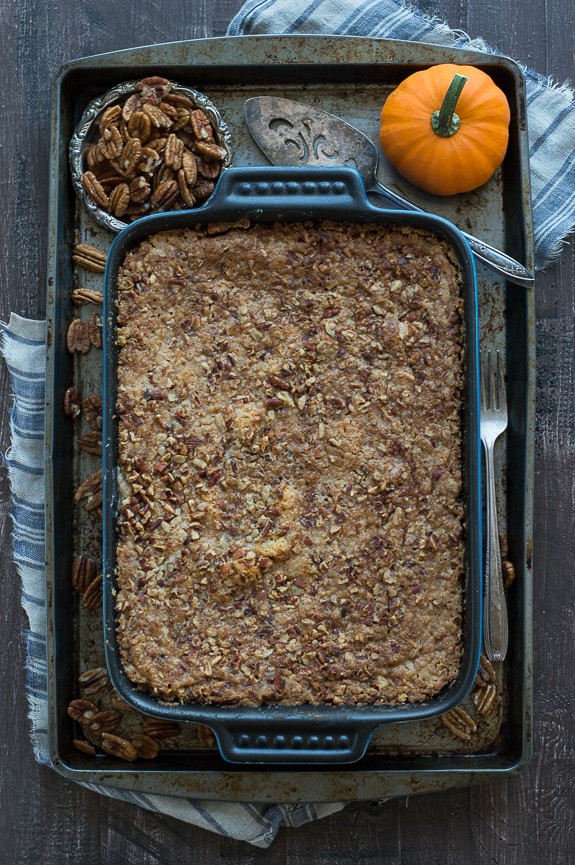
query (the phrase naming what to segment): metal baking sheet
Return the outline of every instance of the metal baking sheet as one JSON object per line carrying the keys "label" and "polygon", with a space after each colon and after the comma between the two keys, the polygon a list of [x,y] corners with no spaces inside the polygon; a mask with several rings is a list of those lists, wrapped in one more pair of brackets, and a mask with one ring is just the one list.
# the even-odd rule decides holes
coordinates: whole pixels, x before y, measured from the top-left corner
{"label": "metal baking sheet", "polygon": [[[158,73],[206,93],[220,109],[233,137],[236,165],[266,164],[243,124],[243,102],[252,95],[275,94],[316,105],[341,116],[377,141],[379,111],[385,94],[411,71],[440,62],[474,63],[489,72],[506,93],[513,109],[510,146],[503,168],[482,190],[449,199],[437,199],[408,186],[382,161],[378,177],[423,207],[453,220],[457,225],[501,248],[533,269],[524,89],[520,73],[511,61],[467,51],[387,40],[293,36],[199,40],[140,48],[74,61],[62,69],[53,86],[53,126],[51,138],[48,307],[49,331],[46,454],[49,621],[50,740],[53,766],[66,777],[124,788],[213,799],[270,802],[365,800],[465,785],[519,771],[531,755],[531,563],[535,353],[533,292],[498,280],[489,270],[478,268],[481,345],[501,350],[506,358],[510,419],[506,442],[498,451],[500,523],[517,576],[508,596],[511,628],[510,650],[506,663],[497,667],[498,706],[486,719],[478,715],[470,702],[463,705],[478,725],[469,742],[454,737],[439,719],[390,725],[377,732],[364,759],[352,766],[311,769],[244,767],[223,763],[205,730],[188,724],[177,739],[166,739],[156,760],[131,763],[101,754],[93,758],[77,752],[71,744],[78,730],[65,713],[70,700],[81,695],[77,678],[83,670],[105,665],[100,613],[84,609],[70,582],[73,555],[84,554],[100,562],[100,524],[97,511],[86,512],[72,497],[79,483],[99,467],[98,458],[77,449],[78,434],[87,430],[84,418],[72,422],[62,411],[64,391],[75,382],[84,396],[101,393],[101,354],[96,348],[78,361],[66,351],[66,328],[72,317],[71,287],[102,288],[102,277],[74,269],[71,255],[74,242],[85,241],[107,251],[114,236],[94,223],[73,193],[68,171],[66,146],[86,103],[118,82]],[[104,709],[114,696],[107,687],[93,698]],[[139,720],[128,712],[120,736],[138,727]],[[94,308],[80,307],[81,317],[92,316]]]}

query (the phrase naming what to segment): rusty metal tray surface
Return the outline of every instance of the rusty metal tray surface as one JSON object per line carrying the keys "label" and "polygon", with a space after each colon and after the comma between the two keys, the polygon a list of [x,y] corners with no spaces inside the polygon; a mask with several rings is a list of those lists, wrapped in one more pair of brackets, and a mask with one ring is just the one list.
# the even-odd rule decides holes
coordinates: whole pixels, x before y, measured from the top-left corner
{"label": "rusty metal tray surface", "polygon": [[[139,48],[73,61],[62,69],[53,86],[53,125],[51,142],[48,295],[49,330],[46,445],[47,567],[49,607],[49,678],[51,755],[54,767],[68,778],[134,790],[210,799],[269,802],[370,800],[471,784],[519,771],[531,756],[531,562],[535,360],[533,292],[498,280],[484,268],[478,267],[480,340],[483,347],[498,348],[505,355],[511,425],[497,455],[500,526],[517,577],[508,594],[511,636],[506,664],[495,666],[497,699],[490,715],[479,714],[469,699],[462,705],[477,727],[467,739],[458,738],[437,718],[389,724],[375,734],[364,758],[350,766],[237,766],[223,761],[206,729],[194,724],[185,725],[178,737],[163,739],[160,754],[153,760],[122,761],[98,751],[95,757],[77,752],[72,743],[81,733],[65,712],[71,699],[86,695],[77,684],[81,672],[105,665],[101,614],[84,607],[70,580],[73,556],[81,554],[101,563],[101,526],[97,509],[88,512],[73,496],[78,484],[99,467],[98,458],[78,448],[78,435],[88,430],[84,417],[73,420],[62,411],[64,391],[74,383],[85,395],[102,393],[102,356],[95,348],[79,360],[66,350],[66,329],[74,314],[70,290],[78,286],[102,290],[103,277],[73,268],[72,245],[81,240],[107,251],[115,236],[97,225],[74,196],[67,164],[68,142],[87,103],[119,82],[157,73],[204,92],[218,107],[232,134],[235,166],[265,164],[243,123],[243,102],[253,95],[276,94],[316,105],[342,117],[377,141],[379,110],[386,93],[411,71],[440,62],[472,63],[488,71],[506,93],[512,108],[510,145],[503,168],[488,185],[469,195],[440,200],[408,187],[382,159],[378,177],[422,206],[501,248],[532,270],[533,260],[524,90],[521,74],[511,61],[462,50],[387,40],[311,36],[208,39]],[[135,712],[124,714],[120,736],[139,730],[140,720]],[[112,705],[114,693],[108,685],[91,698],[103,709]],[[80,317],[92,316],[95,308],[79,307]]]}

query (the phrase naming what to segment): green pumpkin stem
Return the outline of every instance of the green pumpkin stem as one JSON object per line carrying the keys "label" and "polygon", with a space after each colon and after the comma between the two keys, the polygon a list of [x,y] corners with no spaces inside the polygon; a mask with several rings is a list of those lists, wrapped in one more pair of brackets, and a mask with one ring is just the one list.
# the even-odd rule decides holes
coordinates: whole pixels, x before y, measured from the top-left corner
{"label": "green pumpkin stem", "polygon": [[464,76],[456,73],[446,93],[440,110],[434,112],[431,118],[431,124],[433,129],[436,134],[442,137],[452,137],[458,130],[461,122],[459,116],[454,112],[460,95],[463,88],[468,79]]}

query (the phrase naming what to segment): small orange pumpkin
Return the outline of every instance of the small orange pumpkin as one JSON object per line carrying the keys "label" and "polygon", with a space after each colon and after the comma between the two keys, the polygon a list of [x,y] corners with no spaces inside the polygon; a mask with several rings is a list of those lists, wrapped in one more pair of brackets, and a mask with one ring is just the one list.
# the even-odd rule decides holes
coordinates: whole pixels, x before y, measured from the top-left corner
{"label": "small orange pumpkin", "polygon": [[411,74],[389,95],[381,111],[380,142],[387,159],[409,181],[427,191],[439,195],[449,195],[473,190],[490,179],[503,160],[508,146],[510,111],[506,96],[488,75],[476,67],[451,64],[442,64]]}

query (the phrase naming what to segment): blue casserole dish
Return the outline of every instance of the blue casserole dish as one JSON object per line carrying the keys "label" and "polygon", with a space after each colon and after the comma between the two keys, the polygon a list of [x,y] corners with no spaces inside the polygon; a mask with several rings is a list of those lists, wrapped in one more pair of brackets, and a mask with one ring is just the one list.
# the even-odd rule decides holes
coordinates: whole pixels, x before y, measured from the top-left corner
{"label": "blue casserole dish", "polygon": [[[482,566],[481,561],[481,499],[479,415],[477,289],[473,257],[463,236],[452,224],[442,218],[425,213],[383,209],[370,204],[357,171],[349,168],[233,168],[225,170],[210,201],[200,209],[159,214],[139,219],[123,230],[116,238],[109,252],[105,276],[103,424],[103,538],[104,616],[106,657],[112,684],[127,703],[145,714],[171,720],[205,724],[214,731],[223,758],[233,762],[281,764],[331,764],[355,762],[362,757],[375,730],[383,724],[425,719],[443,714],[458,705],[471,690],[477,670],[481,647]],[[252,222],[298,222],[323,219],[415,227],[431,231],[451,244],[460,264],[464,305],[465,372],[464,401],[462,408],[465,521],[465,555],[462,657],[458,676],[451,685],[427,702],[383,705],[311,706],[266,705],[257,707],[233,707],[202,704],[168,704],[135,687],[123,670],[116,633],[116,525],[119,501],[116,408],[117,389],[116,286],[119,270],[127,253],[147,237],[162,231],[248,218]]]}

